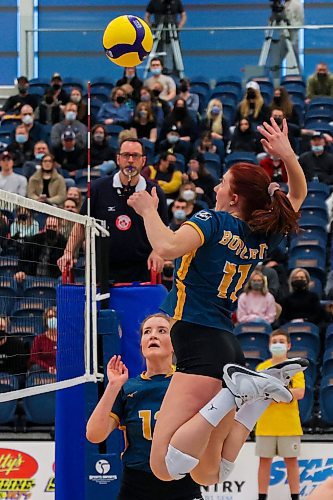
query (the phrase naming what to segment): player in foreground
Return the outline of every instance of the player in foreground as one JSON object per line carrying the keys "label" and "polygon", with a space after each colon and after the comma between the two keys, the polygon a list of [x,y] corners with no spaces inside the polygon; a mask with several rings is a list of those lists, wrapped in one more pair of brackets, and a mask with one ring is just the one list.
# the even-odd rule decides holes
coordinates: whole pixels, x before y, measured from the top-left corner
{"label": "player in foreground", "polygon": [[[150,464],[155,475],[162,480],[181,479],[188,471],[199,484],[212,484],[223,480],[230,471],[241,447],[256,421],[272,399],[276,401],[291,402],[292,396],[284,385],[292,374],[305,368],[301,361],[286,367],[272,369],[272,375],[256,373],[230,363],[244,364],[243,353],[237,340],[232,333],[231,313],[235,308],[238,295],[258,262],[264,260],[267,250],[276,247],[286,233],[297,230],[298,211],[307,193],[305,177],[289,142],[287,124],[284,119],[282,131],[273,119],[257,128],[264,137],[261,141],[267,153],[283,160],[287,168],[290,192],[286,196],[276,183],[272,183],[264,170],[242,162],[232,166],[216,188],[216,211],[204,210],[197,213],[175,233],[164,226],[157,213],[157,197],[144,192],[133,194],[127,202],[143,217],[148,238],[154,250],[164,259],[177,259],[173,287],[162,307],[175,321],[171,331],[171,338],[177,361],[177,368],[162,404],[153,439]],[[234,423],[235,402],[245,403],[238,412]],[[223,375],[227,388],[220,386]]]}
{"label": "player in foreground", "polygon": [[87,424],[87,437],[89,441],[96,443],[103,441],[120,425],[126,427],[126,440],[127,446],[123,455],[124,470],[118,500],[198,500],[202,499],[199,486],[188,476],[180,481],[166,482],[157,479],[152,473],[149,466],[149,459],[153,432],[160,406],[173,374],[172,359],[173,351],[170,336],[170,318],[161,312],[147,317],[143,322],[141,328],[141,348],[143,356],[146,360],[147,370],[137,377],[128,379],[128,370],[119,356],[113,356],[107,366],[108,383],[103,396],[97,405]]}

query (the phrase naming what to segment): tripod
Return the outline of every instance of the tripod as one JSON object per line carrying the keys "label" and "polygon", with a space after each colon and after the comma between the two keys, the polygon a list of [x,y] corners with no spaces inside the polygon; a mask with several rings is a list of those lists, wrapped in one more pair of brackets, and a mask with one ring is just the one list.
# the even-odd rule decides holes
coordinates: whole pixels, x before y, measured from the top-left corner
{"label": "tripod", "polygon": [[[144,73],[144,78],[147,78],[151,59],[159,54],[171,57],[171,63],[172,67],[168,68],[172,73],[176,73],[180,78],[184,78],[184,68],[182,56],[179,39],[178,30],[175,23],[170,18],[170,16],[165,16],[165,18],[160,21],[154,33],[154,41],[152,49],[147,61],[146,67]],[[170,51],[170,45],[171,47],[171,54]],[[165,63],[164,66],[168,66]]]}
{"label": "tripod", "polygon": [[[291,34],[288,28],[288,23],[284,15],[273,14],[270,23],[271,27],[279,26],[284,27],[284,29],[278,30],[268,29],[265,34],[265,40],[262,47],[258,65],[261,66],[268,67],[272,72],[274,82],[278,85],[280,80],[280,71],[283,59],[286,58],[286,74],[300,75],[301,73],[298,61],[291,39]],[[271,66],[266,65],[269,58],[270,58]]]}

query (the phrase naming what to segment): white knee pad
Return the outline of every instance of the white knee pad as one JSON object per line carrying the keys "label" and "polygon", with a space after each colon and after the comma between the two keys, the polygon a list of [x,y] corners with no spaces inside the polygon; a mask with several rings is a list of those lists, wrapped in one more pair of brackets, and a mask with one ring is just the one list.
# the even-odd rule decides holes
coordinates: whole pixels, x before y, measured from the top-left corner
{"label": "white knee pad", "polygon": [[234,468],[235,464],[223,458],[222,459],[220,465],[219,475],[219,479],[218,482],[221,483],[228,477]]}
{"label": "white knee pad", "polygon": [[166,466],[169,474],[174,480],[178,480],[183,478],[186,474],[193,470],[198,464],[199,460],[189,455],[178,450],[169,444],[167,453],[165,459]]}

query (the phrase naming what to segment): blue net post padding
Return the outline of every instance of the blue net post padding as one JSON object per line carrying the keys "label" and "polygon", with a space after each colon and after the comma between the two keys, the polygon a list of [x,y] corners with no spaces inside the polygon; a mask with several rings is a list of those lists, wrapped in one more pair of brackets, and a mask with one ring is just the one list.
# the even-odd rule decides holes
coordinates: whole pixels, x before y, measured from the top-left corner
{"label": "blue net post padding", "polygon": [[[76,497],[85,500],[105,500],[105,498],[116,498],[121,472],[120,452],[123,448],[121,435],[117,432],[110,436],[106,443],[106,454],[98,454],[98,446],[88,442],[85,437],[85,429],[87,420],[98,400],[98,391],[97,384],[86,384],[57,392],[56,425],[56,473],[57,479],[56,500],[71,500]],[[117,311],[103,310],[99,312],[98,326],[99,338],[103,347],[103,364],[105,369],[107,362],[113,354],[121,353],[132,377],[140,373],[144,366],[140,348],[139,325],[147,315],[157,312],[167,293],[162,285],[142,286],[115,287],[110,290],[110,308]],[[58,313],[58,332],[57,377],[59,381],[84,374],[83,358],[84,318],[85,287],[67,285],[58,287],[57,295]],[[120,322],[121,330],[119,329],[118,318]]]}

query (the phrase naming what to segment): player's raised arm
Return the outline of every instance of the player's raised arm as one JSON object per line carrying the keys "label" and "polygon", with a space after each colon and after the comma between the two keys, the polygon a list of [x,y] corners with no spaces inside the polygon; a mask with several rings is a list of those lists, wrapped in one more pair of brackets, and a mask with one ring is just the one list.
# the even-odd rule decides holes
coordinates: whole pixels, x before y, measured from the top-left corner
{"label": "player's raised arm", "polygon": [[288,128],[286,119],[283,120],[283,125],[282,130],[280,129],[273,118],[271,118],[271,124],[264,122],[262,126],[258,126],[258,130],[264,137],[261,141],[266,152],[271,155],[281,158],[285,165],[288,176],[288,184],[289,188],[288,197],[296,213],[300,208],[307,194],[307,187],[304,173],[290,144],[288,137]]}

